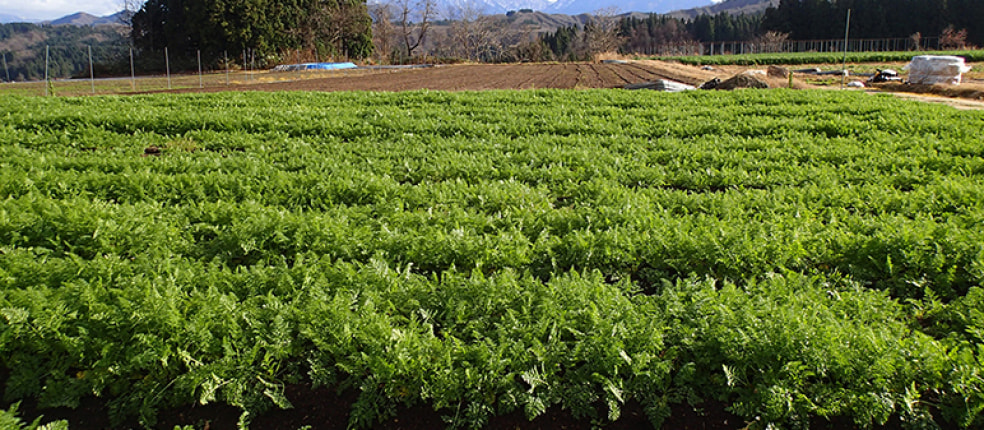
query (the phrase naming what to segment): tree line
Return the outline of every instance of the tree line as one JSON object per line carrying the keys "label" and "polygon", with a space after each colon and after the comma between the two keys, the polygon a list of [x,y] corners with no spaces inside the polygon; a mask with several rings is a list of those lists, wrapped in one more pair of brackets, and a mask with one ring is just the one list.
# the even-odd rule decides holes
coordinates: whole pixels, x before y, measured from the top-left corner
{"label": "tree line", "polygon": [[984,43],[984,0],[783,0],[763,14],[733,14],[701,15],[694,18],[674,18],[658,14],[617,16],[610,10],[596,13],[586,21],[545,32],[541,29],[525,31],[509,25],[534,11],[523,10],[502,16],[487,16],[465,4],[444,11],[443,21],[436,0],[392,0],[367,6],[365,0],[287,0],[274,4],[274,0],[149,0],[133,19],[134,43],[144,49],[200,50],[218,55],[220,49],[252,48],[265,52],[295,50],[356,59],[372,57],[379,62],[403,63],[422,57],[484,61],[586,60],[600,52],[617,51],[624,53],[645,52],[647,47],[663,44],[754,41],[775,33],[793,40],[834,39],[843,36],[843,21],[847,10],[852,9],[852,38],[942,37],[956,45]]}
{"label": "tree line", "polygon": [[[696,43],[727,42],[757,42],[776,39],[809,40],[843,38],[847,10],[852,9],[851,38],[911,38],[917,46],[922,37],[938,37],[942,48],[963,48],[984,44],[984,0],[896,0],[888,3],[883,0],[781,0],[779,6],[770,8],[763,14],[745,15],[732,15],[726,12],[715,15],[701,15],[691,19],[676,18],[654,14],[642,18],[630,15],[619,20],[617,51],[628,54],[651,51],[654,46]],[[585,60],[591,58],[592,52],[586,49],[583,40],[590,39],[594,29],[589,26],[567,26],[539,37],[548,54],[546,60]]]}
{"label": "tree line", "polygon": [[767,9],[762,20],[762,29],[788,33],[791,40],[830,39],[843,37],[847,11],[851,9],[851,38],[897,38],[915,36],[963,37],[966,43],[984,46],[984,1],[978,0],[795,0],[781,0],[778,7]]}
{"label": "tree line", "polygon": [[365,58],[372,53],[371,23],[365,0],[148,0],[132,17],[132,36],[135,46],[141,50],[161,51],[166,48],[178,54],[193,55],[199,52],[210,58],[220,57],[229,52],[248,49],[266,53],[278,53],[285,57],[290,50],[303,50],[327,57]]}

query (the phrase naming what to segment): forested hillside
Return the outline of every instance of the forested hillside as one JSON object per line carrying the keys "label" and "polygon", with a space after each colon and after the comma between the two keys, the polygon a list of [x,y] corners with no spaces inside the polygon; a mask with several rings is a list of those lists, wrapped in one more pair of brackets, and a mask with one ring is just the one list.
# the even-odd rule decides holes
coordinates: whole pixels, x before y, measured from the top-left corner
{"label": "forested hillside", "polygon": [[45,50],[48,46],[49,66],[50,77],[68,77],[82,73],[88,74],[88,48],[92,47],[92,55],[98,69],[102,72],[107,72],[128,55],[128,43],[118,26],[57,26],[20,23],[0,24],[0,52],[4,57],[7,68],[0,75],[0,79],[18,81],[44,79]]}

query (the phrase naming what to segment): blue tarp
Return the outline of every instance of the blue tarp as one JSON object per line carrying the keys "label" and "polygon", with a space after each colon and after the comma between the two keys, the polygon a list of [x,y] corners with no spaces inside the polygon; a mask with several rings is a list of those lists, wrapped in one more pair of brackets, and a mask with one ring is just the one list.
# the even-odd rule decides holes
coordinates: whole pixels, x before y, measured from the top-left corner
{"label": "blue tarp", "polygon": [[274,71],[287,71],[310,70],[336,70],[357,68],[356,64],[349,62],[343,62],[339,63],[308,63],[285,65],[281,65],[274,68]]}
{"label": "blue tarp", "polygon": [[306,70],[326,70],[347,69],[354,68],[358,67],[353,63],[349,62],[345,62],[341,63],[310,63],[302,64],[301,66],[305,67]]}

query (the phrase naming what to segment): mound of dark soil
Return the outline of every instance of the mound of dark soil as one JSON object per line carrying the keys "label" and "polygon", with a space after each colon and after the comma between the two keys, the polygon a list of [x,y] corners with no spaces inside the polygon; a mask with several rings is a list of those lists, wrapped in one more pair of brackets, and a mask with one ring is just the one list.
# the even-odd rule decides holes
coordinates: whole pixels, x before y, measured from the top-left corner
{"label": "mound of dark soil", "polygon": [[769,85],[765,80],[750,73],[741,73],[730,78],[722,82],[714,88],[718,90],[731,90],[749,88],[768,89]]}

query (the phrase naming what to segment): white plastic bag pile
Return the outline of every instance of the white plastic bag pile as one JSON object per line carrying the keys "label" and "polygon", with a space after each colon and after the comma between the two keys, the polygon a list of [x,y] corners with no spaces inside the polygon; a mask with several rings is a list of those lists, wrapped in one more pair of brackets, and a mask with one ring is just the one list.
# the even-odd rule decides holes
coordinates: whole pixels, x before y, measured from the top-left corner
{"label": "white plastic bag pile", "polygon": [[909,73],[909,82],[915,84],[949,84],[958,85],[961,81],[962,74],[968,72],[972,69],[966,65],[964,58],[955,56],[937,56],[926,55],[913,57],[910,63],[904,67]]}

